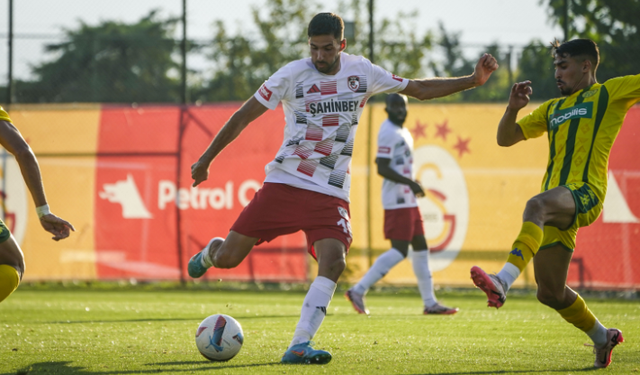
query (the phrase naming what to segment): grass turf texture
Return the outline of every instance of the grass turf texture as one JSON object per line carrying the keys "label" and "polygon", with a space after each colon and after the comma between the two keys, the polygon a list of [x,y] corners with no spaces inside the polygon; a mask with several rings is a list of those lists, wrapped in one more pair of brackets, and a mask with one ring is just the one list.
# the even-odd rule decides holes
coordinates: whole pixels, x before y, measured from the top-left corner
{"label": "grass turf texture", "polygon": [[[584,334],[562,320],[556,312],[538,303],[533,295],[512,296],[501,310],[488,309],[481,291],[465,293],[438,293],[441,302],[462,308],[455,316],[423,316],[420,297],[413,293],[370,293],[367,300],[372,316],[357,315],[338,290],[328,310],[328,314],[316,339],[316,348],[331,351],[333,361],[325,366],[280,365],[279,361],[292,336],[304,295],[302,291],[267,291],[155,290],[104,288],[40,288],[25,286],[0,305],[0,374],[150,374],[154,373],[181,374],[486,374],[566,374],[592,370],[594,358],[590,348],[582,346],[590,340]],[[614,350],[613,363],[606,371],[610,373],[640,373],[640,304],[636,301],[587,298],[589,306],[605,325],[622,329],[626,341]],[[239,355],[229,362],[213,363],[203,358],[196,349],[194,339],[195,331],[201,320],[214,313],[230,314],[242,324],[246,341]]]}

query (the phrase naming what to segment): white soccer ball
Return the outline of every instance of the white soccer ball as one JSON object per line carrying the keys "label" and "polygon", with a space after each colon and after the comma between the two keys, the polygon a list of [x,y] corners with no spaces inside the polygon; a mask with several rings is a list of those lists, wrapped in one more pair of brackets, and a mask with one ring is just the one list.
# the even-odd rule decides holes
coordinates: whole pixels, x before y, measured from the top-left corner
{"label": "white soccer ball", "polygon": [[195,338],[197,347],[201,354],[206,358],[212,361],[228,361],[238,354],[243,344],[244,338],[241,325],[233,318],[227,315],[221,314],[216,314],[208,317],[201,322],[196,332]]}

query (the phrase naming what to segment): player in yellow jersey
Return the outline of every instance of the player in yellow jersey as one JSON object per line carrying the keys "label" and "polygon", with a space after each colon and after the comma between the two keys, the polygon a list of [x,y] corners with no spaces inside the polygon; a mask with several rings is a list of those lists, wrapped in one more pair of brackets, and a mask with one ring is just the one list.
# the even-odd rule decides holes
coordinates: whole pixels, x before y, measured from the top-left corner
{"label": "player in yellow jersey", "polygon": [[[0,144],[14,156],[21,170],[25,182],[33,198],[41,224],[45,230],[53,234],[53,239],[57,241],[66,238],[74,228],[70,223],[58,217],[50,212],[46,199],[38,163],[31,149],[2,107],[0,107]],[[0,219],[0,302],[7,298],[17,287],[25,271],[24,256],[18,244],[4,223]]]}
{"label": "player in yellow jersey", "polygon": [[567,321],[583,331],[594,341],[595,367],[606,367],[610,364],[612,349],[623,340],[621,331],[614,328],[606,329],[596,318],[579,295],[566,285],[567,273],[575,246],[577,230],[594,222],[601,213],[607,186],[607,168],[610,151],[629,108],[640,100],[640,75],[613,78],[600,85],[596,79],[596,71],[599,61],[599,53],[596,43],[587,39],[577,39],[560,44],[555,42],[553,53],[557,86],[564,97],[547,101],[516,123],[517,113],[528,104],[532,90],[530,81],[516,83],[512,88],[507,109],[498,126],[497,139],[500,146],[511,146],[521,141],[542,136],[546,131],[550,147],[549,160],[540,193],[529,200],[524,211],[522,228],[512,247],[505,265],[497,275],[489,275],[475,265],[471,270],[471,276],[475,285],[487,294],[489,306],[499,308],[504,304],[507,291],[533,257],[535,278],[538,285],[537,297],[540,302],[554,309]]}

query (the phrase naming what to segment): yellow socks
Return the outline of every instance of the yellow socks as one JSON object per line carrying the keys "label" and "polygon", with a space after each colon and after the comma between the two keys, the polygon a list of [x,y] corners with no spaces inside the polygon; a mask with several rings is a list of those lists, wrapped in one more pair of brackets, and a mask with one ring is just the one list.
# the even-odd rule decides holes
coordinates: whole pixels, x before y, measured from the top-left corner
{"label": "yellow socks", "polygon": [[512,246],[512,250],[509,254],[507,262],[514,264],[522,272],[526,267],[529,262],[537,252],[543,239],[543,233],[542,229],[532,222],[524,222],[521,229],[520,233]]}
{"label": "yellow socks", "polygon": [[577,295],[576,301],[570,306],[565,309],[557,310],[560,315],[568,322],[572,324],[576,327],[585,332],[587,332],[593,328],[596,323],[596,318],[592,312],[588,308],[585,302],[580,295]]}
{"label": "yellow socks", "polygon": [[19,284],[20,280],[18,271],[14,268],[10,266],[6,265],[0,265],[0,303],[9,296],[9,295],[13,293]]}

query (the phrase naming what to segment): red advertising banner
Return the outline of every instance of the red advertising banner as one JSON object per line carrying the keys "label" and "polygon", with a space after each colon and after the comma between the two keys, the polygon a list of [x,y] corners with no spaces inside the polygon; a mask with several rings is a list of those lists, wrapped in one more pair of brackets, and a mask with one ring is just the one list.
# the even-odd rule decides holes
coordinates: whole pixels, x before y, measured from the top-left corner
{"label": "red advertising banner", "polygon": [[640,150],[638,146],[640,138],[640,106],[634,106],[628,113],[623,126],[613,146],[609,162],[608,189],[604,204],[603,212],[596,222],[589,227],[580,230],[577,239],[576,250],[573,257],[573,265],[570,269],[569,282],[574,285],[596,289],[638,288],[640,284],[640,256],[636,244],[640,243]]}
{"label": "red advertising banner", "polygon": [[[136,278],[153,279],[176,279],[186,274],[186,265],[190,257],[202,249],[213,236],[224,237],[239,214],[260,187],[264,178],[264,165],[272,159],[280,146],[283,128],[283,114],[281,110],[270,111],[250,125],[250,131],[246,131],[216,159],[211,167],[209,179],[196,188],[191,187],[190,168],[225,122],[239,106],[235,104],[209,107],[191,107],[183,111],[178,107],[107,107],[102,110],[99,132],[95,205],[95,244],[98,277],[104,279]],[[239,267],[229,270],[212,269],[206,276],[210,278],[273,281],[305,281],[307,276],[306,242],[302,233],[296,233],[257,247]]]}

